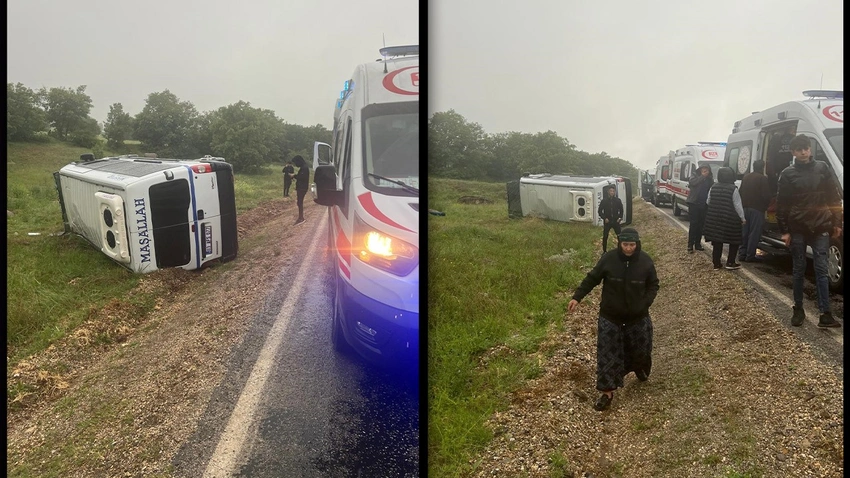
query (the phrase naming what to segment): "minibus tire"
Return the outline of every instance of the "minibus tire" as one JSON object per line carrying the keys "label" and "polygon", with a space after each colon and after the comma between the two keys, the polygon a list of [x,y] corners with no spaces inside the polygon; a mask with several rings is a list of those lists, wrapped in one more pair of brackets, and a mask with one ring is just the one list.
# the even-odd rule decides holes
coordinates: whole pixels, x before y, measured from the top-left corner
{"label": "minibus tire", "polygon": [[830,244],[827,255],[828,265],[828,272],[829,288],[831,292],[838,293],[843,291],[843,238],[834,238],[830,235]]}
{"label": "minibus tire", "polygon": [[675,196],[672,200],[672,202],[673,212],[674,216],[681,216],[682,211],[678,206],[678,202]]}

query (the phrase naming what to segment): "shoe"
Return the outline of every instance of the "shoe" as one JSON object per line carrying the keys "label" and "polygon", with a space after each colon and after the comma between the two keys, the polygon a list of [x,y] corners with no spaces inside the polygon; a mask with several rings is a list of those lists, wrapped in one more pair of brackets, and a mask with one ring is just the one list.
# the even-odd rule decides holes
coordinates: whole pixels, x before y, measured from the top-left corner
{"label": "shoe", "polygon": [[801,326],[805,318],[805,312],[802,307],[793,306],[793,314],[791,320],[791,326]]}
{"label": "shoe", "polygon": [[635,371],[635,374],[638,379],[639,380],[643,382],[647,381],[648,380],[648,376],[644,370],[640,369]]}
{"label": "shoe", "polygon": [[728,270],[734,270],[742,268],[740,267],[742,266],[738,263],[730,263],[732,264],[727,263],[725,267]]}
{"label": "shoe", "polygon": [[830,312],[825,312],[820,315],[818,327],[823,328],[834,328],[841,327],[841,324],[835,320]]}
{"label": "shoe", "polygon": [[694,249],[692,247],[688,247],[687,252],[690,254],[694,253]]}
{"label": "shoe", "polygon": [[721,264],[715,264],[713,267],[714,270],[719,270],[723,268],[723,265]]}
{"label": "shoe", "polygon": [[294,223],[294,225],[298,225],[304,223],[306,219],[300,218]]}
{"label": "shoe", "polygon": [[706,250],[700,245],[696,246],[693,248],[697,251],[702,251]]}
{"label": "shoe", "polygon": [[594,405],[594,409],[598,411],[603,411],[609,408],[613,398],[613,393],[610,397],[606,394],[602,394],[597,400]]}

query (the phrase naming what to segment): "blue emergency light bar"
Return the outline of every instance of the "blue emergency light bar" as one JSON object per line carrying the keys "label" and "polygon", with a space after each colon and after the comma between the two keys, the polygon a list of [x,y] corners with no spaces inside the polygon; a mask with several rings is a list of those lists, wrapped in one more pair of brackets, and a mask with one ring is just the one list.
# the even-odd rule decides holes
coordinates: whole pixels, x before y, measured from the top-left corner
{"label": "blue emergency light bar", "polygon": [[727,146],[727,143],[725,142],[698,142],[699,145],[718,146]]}
{"label": "blue emergency light bar", "polygon": [[805,96],[812,98],[818,97],[832,99],[843,99],[843,91],[829,90],[808,90],[801,93]]}
{"label": "blue emergency light bar", "polygon": [[419,54],[419,45],[406,45],[402,46],[394,46],[381,48],[379,51],[381,55],[385,57],[389,56],[392,57],[396,56],[417,55]]}

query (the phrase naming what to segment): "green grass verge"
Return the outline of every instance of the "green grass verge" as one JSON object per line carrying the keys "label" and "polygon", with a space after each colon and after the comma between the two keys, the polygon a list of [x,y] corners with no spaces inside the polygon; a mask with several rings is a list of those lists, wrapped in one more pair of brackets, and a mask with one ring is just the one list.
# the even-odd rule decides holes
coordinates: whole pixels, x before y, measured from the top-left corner
{"label": "green grass verge", "polygon": [[[472,470],[468,460],[484,447],[492,437],[484,422],[494,411],[507,408],[510,393],[541,372],[534,354],[551,325],[562,326],[568,294],[575,288],[600,255],[594,242],[601,238],[601,229],[591,225],[548,221],[531,218],[508,219],[505,185],[429,178],[428,208],[445,212],[446,216],[428,216],[428,278],[429,476],[460,476]],[[490,199],[494,203],[477,205],[461,204],[456,200],[462,196],[479,196]]]}

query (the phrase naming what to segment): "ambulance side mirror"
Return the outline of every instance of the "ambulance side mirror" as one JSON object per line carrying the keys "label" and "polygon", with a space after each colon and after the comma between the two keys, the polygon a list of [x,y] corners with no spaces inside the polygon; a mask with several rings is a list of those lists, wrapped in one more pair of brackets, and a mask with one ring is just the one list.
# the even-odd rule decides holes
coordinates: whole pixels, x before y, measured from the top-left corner
{"label": "ambulance side mirror", "polygon": [[342,191],[336,190],[337,181],[335,168],[331,163],[324,165],[320,165],[316,167],[313,175],[314,183],[311,189],[316,203],[325,206],[333,206],[342,204]]}

